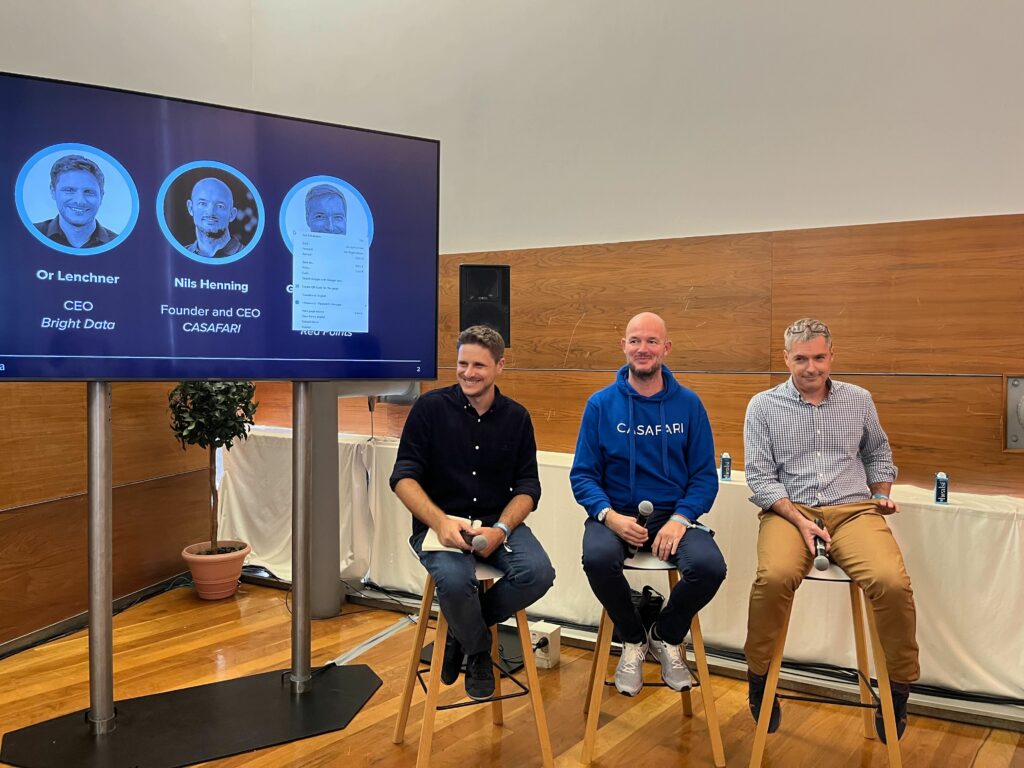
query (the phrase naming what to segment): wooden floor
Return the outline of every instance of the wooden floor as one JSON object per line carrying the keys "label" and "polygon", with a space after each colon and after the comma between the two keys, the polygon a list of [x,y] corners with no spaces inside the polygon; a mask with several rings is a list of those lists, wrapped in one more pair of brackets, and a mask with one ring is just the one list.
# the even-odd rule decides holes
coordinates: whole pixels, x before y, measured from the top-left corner
{"label": "wooden floor", "polygon": [[[282,591],[244,585],[235,599],[209,603],[198,600],[189,588],[176,589],[115,616],[115,698],[127,698],[290,666],[290,617]],[[384,684],[346,730],[205,764],[220,767],[272,768],[330,766],[411,766],[414,762],[423,695],[415,692],[406,744],[393,746],[391,736],[413,631],[411,625],[355,660],[370,665]],[[605,768],[651,766],[709,766],[713,764],[699,695],[692,720],[682,721],[678,696],[654,687],[634,699],[606,693],[594,764]],[[84,632],[0,660],[0,733],[88,707],[87,648]],[[768,739],[765,766],[885,766],[883,745],[861,736],[857,711],[836,706],[785,702],[783,728]],[[471,707],[439,712],[433,752],[435,766],[512,766],[519,768],[541,765],[532,719],[525,698],[506,702],[505,726],[492,726],[488,707]],[[992,768],[1024,768],[1024,735],[912,716],[901,747],[906,768],[941,766]],[[556,765],[577,767],[585,723],[581,708],[591,659],[589,652],[563,647],[561,665],[555,670],[540,670]],[[313,623],[313,665],[323,664],[400,620],[400,614],[347,604],[342,617]],[[753,722],[746,707],[744,682],[715,676],[714,687],[729,766],[746,766],[753,738]],[[448,688],[444,698],[454,698],[462,683]],[[656,667],[648,666],[648,676],[656,677]]]}

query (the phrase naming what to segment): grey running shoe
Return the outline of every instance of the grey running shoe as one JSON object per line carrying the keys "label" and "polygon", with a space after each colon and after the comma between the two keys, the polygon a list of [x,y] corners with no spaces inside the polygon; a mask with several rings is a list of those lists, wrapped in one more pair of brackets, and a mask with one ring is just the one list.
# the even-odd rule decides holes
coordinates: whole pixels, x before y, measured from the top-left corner
{"label": "grey running shoe", "polygon": [[683,691],[692,687],[693,680],[690,672],[685,662],[681,645],[671,645],[661,640],[656,636],[654,627],[652,627],[649,644],[651,651],[661,664],[662,679],[666,685],[676,691]]}
{"label": "grey running shoe", "polygon": [[616,670],[614,680],[615,687],[620,693],[630,696],[634,696],[639,693],[643,686],[643,663],[647,648],[647,643],[633,643],[623,642],[621,654]]}

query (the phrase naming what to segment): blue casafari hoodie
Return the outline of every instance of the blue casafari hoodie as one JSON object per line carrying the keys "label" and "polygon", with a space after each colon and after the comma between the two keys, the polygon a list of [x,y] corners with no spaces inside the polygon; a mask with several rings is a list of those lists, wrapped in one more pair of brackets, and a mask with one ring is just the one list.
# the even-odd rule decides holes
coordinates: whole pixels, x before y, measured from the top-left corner
{"label": "blue casafari hoodie", "polygon": [[609,507],[623,514],[636,515],[639,502],[649,500],[656,507],[647,527],[657,529],[675,512],[693,521],[711,508],[718,489],[713,438],[706,410],[696,394],[678,383],[668,368],[662,365],[664,386],[661,392],[649,397],[641,396],[628,382],[628,365],[618,371],[616,382],[596,392],[589,398],[582,418],[570,480],[576,500],[594,518],[602,508]]}

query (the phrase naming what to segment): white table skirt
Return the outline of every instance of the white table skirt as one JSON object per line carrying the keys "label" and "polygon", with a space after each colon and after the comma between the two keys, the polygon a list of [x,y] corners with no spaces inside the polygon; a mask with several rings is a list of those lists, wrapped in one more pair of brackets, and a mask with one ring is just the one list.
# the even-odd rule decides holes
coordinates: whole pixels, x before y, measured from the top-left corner
{"label": "white table skirt", "polygon": [[[916,598],[923,684],[1024,699],[1024,499],[951,493],[949,505],[933,504],[930,491],[900,484],[892,493],[903,511],[887,518],[903,551]],[[408,549],[411,516],[387,485],[397,451],[397,440],[339,435],[341,577],[358,582],[364,576],[385,587],[420,594],[425,573]],[[221,498],[221,536],[248,541],[254,550],[248,562],[263,564],[278,576],[290,580],[291,431],[260,427],[225,456]],[[580,567],[584,511],[575,504],[567,478],[572,455],[538,452],[543,499],[527,521],[548,552],[558,574],[553,589],[529,611],[566,622],[596,625],[601,610]],[[711,604],[700,615],[706,643],[740,651],[745,639],[747,600],[756,565],[757,508],[750,504],[742,472],[734,472],[732,481],[722,483],[714,508],[701,520],[713,528],[729,568],[727,579]],[[855,666],[848,597],[844,586],[806,582],[797,593],[786,649],[786,659]],[[635,585],[650,583],[665,594],[668,580],[661,574],[648,577],[629,575]]]}

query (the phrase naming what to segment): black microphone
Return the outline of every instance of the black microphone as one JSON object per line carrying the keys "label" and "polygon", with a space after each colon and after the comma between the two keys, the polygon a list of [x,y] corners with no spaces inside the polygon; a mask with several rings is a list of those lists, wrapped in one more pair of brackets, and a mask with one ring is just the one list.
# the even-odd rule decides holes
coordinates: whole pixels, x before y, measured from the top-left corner
{"label": "black microphone", "polygon": [[[814,536],[815,551],[814,566],[818,571],[824,571],[828,569],[830,564],[829,560],[826,555],[826,546],[824,540],[818,536]],[[814,521],[819,528],[824,529],[823,519],[819,518]]]}
{"label": "black microphone", "polygon": [[[639,503],[638,508],[639,517],[637,521],[642,527],[646,528],[650,516],[654,510],[653,504],[649,500],[644,500]],[[630,558],[635,556],[639,550],[639,546],[631,545],[628,548]]]}

